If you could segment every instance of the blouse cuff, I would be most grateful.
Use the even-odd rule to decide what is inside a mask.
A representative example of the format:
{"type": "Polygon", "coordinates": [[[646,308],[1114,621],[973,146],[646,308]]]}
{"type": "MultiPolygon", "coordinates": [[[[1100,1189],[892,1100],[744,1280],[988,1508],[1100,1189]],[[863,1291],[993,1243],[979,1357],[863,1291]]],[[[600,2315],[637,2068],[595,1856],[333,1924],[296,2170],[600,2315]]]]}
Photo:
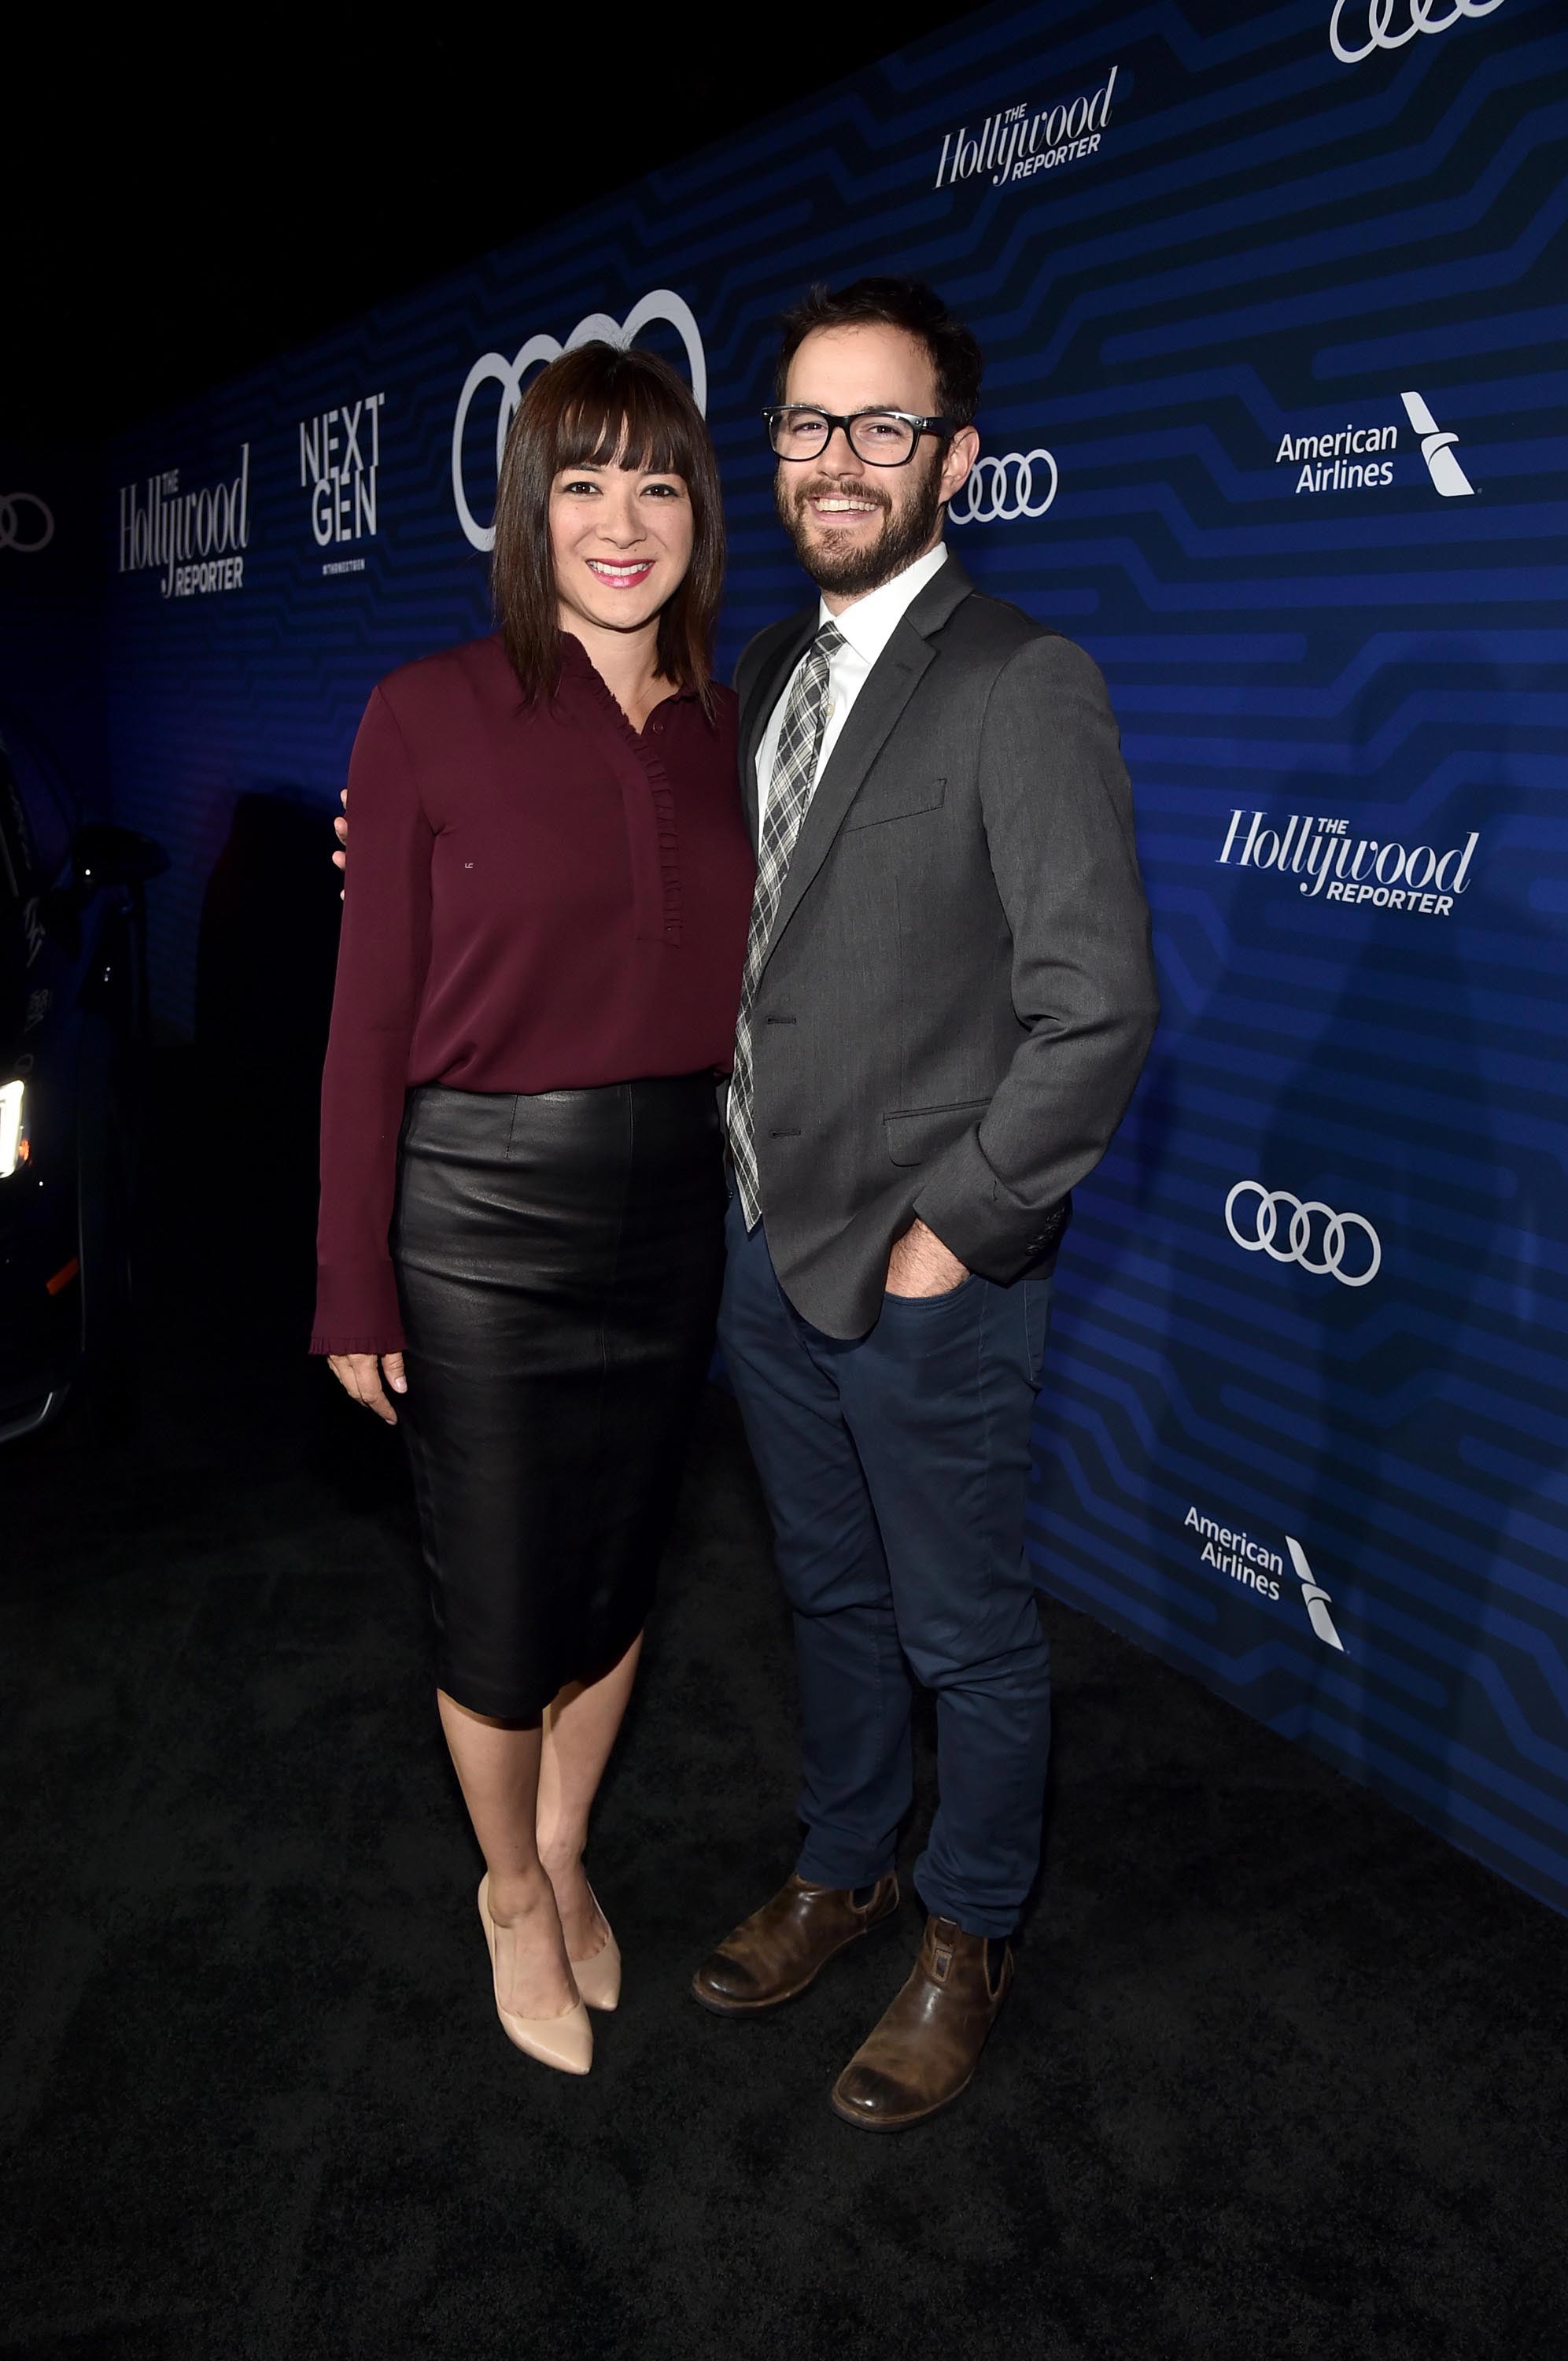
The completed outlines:
{"type": "Polygon", "coordinates": [[[404,1349],[405,1338],[393,1268],[389,1255],[373,1263],[353,1265],[320,1263],[314,1323],[309,1350],[316,1356],[358,1353],[382,1354],[404,1349]]]}

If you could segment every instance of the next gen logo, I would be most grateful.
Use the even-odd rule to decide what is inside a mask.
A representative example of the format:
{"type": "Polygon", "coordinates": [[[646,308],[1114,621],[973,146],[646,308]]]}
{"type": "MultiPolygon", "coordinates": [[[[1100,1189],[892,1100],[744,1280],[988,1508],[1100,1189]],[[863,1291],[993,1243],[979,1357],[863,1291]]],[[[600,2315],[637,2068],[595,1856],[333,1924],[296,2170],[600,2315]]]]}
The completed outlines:
{"type": "MultiPolygon", "coordinates": [[[[1190,1506],[1182,1523],[1201,1537],[1202,1562],[1269,1603],[1280,1602],[1285,1566],[1279,1554],[1261,1546],[1244,1532],[1225,1527],[1190,1506]]],[[[1312,1631],[1322,1643],[1343,1654],[1344,1648],[1329,1612],[1330,1596],[1317,1582],[1300,1542],[1287,1533],[1285,1541],[1312,1631]]]]}
{"type": "MultiPolygon", "coordinates": [[[[1395,458],[1400,430],[1398,421],[1356,425],[1353,421],[1321,434],[1282,434],[1274,464],[1298,469],[1293,489],[1296,496],[1361,489],[1375,490],[1391,488],[1395,480],[1395,458]]],[[[1400,400],[1434,489],[1444,499],[1474,496],[1475,490],[1453,450],[1458,435],[1440,430],[1423,396],[1414,390],[1401,393],[1400,400]]]]}
{"type": "MultiPolygon", "coordinates": [[[[322,549],[378,535],[378,474],[379,459],[379,414],[386,394],[378,392],[314,415],[299,423],[300,486],[309,490],[313,536],[322,549]]],[[[326,559],[322,569],[323,576],[365,571],[363,556],[326,559]]]]}

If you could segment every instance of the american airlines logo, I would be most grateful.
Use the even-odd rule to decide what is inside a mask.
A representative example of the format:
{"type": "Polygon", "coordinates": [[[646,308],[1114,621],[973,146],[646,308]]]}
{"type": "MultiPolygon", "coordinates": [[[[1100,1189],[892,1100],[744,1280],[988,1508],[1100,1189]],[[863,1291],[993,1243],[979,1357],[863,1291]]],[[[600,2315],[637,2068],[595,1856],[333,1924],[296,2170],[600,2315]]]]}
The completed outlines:
{"type": "MultiPolygon", "coordinates": [[[[1284,1558],[1241,1529],[1230,1527],[1190,1506],[1182,1523],[1194,1533],[1200,1546],[1201,1562],[1238,1587],[1272,1604],[1283,1603],[1289,1590],[1284,1558]]],[[[1317,1580],[1300,1541],[1288,1534],[1283,1536],[1294,1577],[1311,1631],[1322,1644],[1343,1654],[1345,1651],[1330,1611],[1332,1596],[1317,1580]]]]}
{"type": "MultiPolygon", "coordinates": [[[[1292,489],[1296,496],[1390,489],[1396,480],[1396,455],[1403,430],[1397,418],[1332,424],[1321,432],[1282,434],[1274,465],[1296,470],[1292,489]]],[[[1455,433],[1440,428],[1426,400],[1419,391],[1408,390],[1399,395],[1407,428],[1410,431],[1433,489],[1444,499],[1472,497],[1475,491],[1453,449],[1459,439],[1455,433]]]]}

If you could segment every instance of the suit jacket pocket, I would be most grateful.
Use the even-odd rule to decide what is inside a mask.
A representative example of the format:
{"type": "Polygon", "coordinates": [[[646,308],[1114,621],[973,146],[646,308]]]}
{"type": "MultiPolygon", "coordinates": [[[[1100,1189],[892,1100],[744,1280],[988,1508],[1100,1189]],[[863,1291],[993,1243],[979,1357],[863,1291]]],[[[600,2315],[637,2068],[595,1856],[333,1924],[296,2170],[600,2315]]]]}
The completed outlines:
{"type": "Polygon", "coordinates": [[[991,1106],[990,1097],[936,1107],[892,1114],[883,1116],[889,1156],[894,1163],[904,1166],[919,1165],[951,1143],[991,1106]]]}
{"type": "Polygon", "coordinates": [[[874,775],[865,784],[852,804],[843,824],[845,832],[891,820],[915,816],[939,808],[945,801],[946,777],[894,775],[880,780],[874,775]]]}

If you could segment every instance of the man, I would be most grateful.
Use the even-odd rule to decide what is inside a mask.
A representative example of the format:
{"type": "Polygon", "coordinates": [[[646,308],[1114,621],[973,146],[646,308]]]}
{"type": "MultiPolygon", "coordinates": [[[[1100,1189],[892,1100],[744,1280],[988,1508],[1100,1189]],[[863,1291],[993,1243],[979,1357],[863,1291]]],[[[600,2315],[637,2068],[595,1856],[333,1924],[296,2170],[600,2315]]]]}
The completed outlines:
{"type": "Polygon", "coordinates": [[[940,1802],[914,1879],[929,1915],[916,1969],[832,2090],[838,2114],[867,2130],[904,2129],[965,2088],[1013,1978],[1010,1939],[1037,1871],[1049,1728],[1048,1656],[1024,1548],[1031,1414],[1041,1371],[1051,1273],[1073,1186],[1099,1161],[1124,1112],[1154,1031],[1156,1002],[1128,783],[1102,676],[1082,650],[974,588],[941,541],[946,508],[974,466],[981,357],[973,337],[916,281],[872,278],[833,295],[818,287],[787,315],[771,428],[779,514],[821,597],[815,610],[763,631],[740,658],[742,785],[755,821],[760,862],[727,1123],[736,1183],[720,1337],[774,1527],[779,1570],[794,1612],[800,1687],[804,1847],[787,1884],[722,1942],[693,1980],[704,2007],[737,2017],[782,2005],[898,1905],[894,1844],[911,1801],[912,1679],[936,1691],[940,1802]]]}

